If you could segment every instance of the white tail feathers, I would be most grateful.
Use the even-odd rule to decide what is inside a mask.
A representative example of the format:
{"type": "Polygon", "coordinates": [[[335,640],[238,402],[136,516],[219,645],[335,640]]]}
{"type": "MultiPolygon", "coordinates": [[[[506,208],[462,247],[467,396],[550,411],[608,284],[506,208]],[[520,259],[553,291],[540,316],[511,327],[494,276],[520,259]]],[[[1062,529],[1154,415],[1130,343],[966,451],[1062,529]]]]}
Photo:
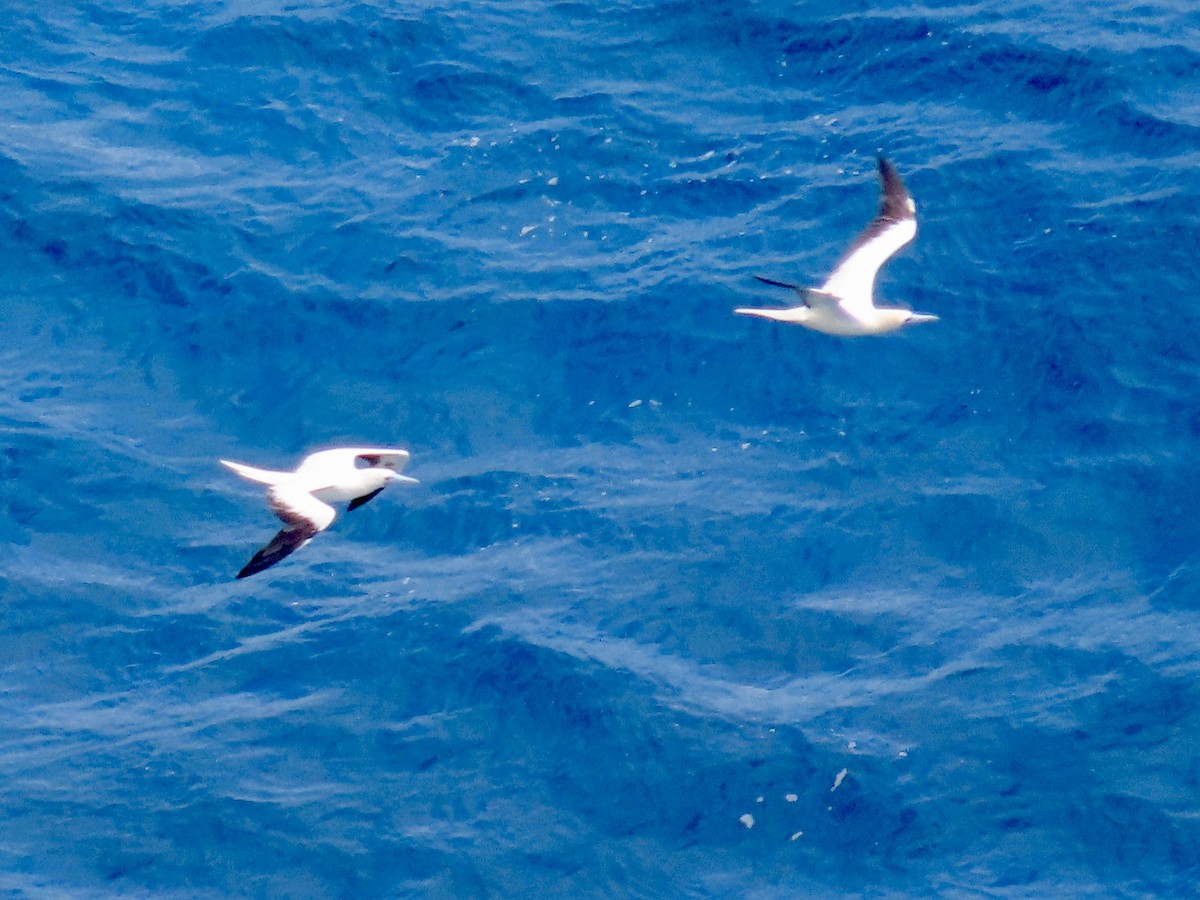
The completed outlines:
{"type": "Polygon", "coordinates": [[[787,308],[738,308],[733,311],[738,314],[753,316],[784,322],[804,324],[811,316],[813,311],[807,305],[787,308]]]}
{"type": "Polygon", "coordinates": [[[268,485],[276,485],[294,473],[261,469],[232,461],[221,459],[222,464],[244,478],[256,482],[268,485]]]}

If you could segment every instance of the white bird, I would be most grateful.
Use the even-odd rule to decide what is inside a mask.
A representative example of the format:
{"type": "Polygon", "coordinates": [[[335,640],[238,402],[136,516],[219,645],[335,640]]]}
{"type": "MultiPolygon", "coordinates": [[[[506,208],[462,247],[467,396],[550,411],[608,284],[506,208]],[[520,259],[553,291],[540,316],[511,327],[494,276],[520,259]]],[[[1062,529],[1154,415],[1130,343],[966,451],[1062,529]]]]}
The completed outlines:
{"type": "Polygon", "coordinates": [[[797,291],[804,302],[801,306],[782,309],[756,308],[737,308],[736,313],[802,325],[813,330],[840,336],[852,336],[882,334],[909,324],[936,321],[939,317],[900,308],[876,307],[873,300],[874,281],[881,266],[915,237],[917,229],[915,204],[892,163],[880,156],[878,163],[882,186],[882,202],[878,215],[854,242],[820,288],[806,288],[757,276],[763,282],[797,291]]]}
{"type": "Polygon", "coordinates": [[[402,449],[370,448],[336,448],[313,453],[305,458],[294,472],[268,470],[222,459],[222,464],[243,477],[269,486],[268,501],[273,511],[286,525],[275,537],[255,555],[237,575],[239,579],[261,572],[302,547],[334,521],[337,511],[329,504],[350,501],[346,511],[354,510],[379,494],[389,482],[418,483],[416,479],[400,474],[411,458],[409,452],[402,449]]]}

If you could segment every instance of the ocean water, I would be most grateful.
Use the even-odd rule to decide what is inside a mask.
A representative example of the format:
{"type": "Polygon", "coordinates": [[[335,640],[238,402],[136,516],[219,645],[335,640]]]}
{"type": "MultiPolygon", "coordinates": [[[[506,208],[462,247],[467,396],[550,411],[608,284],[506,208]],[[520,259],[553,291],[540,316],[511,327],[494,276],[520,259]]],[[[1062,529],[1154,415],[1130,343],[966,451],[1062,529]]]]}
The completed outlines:
{"type": "Polygon", "coordinates": [[[1192,3],[618,2],[155,2],[4,3],[0,42],[0,705],[0,891],[29,897],[488,897],[1193,896],[1200,881],[1200,296],[1200,15],[1192,3]],[[919,238],[881,273],[880,296],[942,317],[889,337],[845,340],[731,314],[733,307],[787,302],[753,275],[816,282],[877,208],[876,153],[895,160],[920,208],[919,238]],[[419,486],[391,489],[261,576],[232,578],[277,527],[258,490],[219,467],[218,457],[285,468],[313,449],[345,443],[407,446],[419,486]]]}

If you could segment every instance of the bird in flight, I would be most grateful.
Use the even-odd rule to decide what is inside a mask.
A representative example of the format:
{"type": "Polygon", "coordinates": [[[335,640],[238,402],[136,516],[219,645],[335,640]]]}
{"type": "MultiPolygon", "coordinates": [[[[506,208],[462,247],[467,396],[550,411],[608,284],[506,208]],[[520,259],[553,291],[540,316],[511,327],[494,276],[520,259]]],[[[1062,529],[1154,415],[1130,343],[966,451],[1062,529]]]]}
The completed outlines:
{"type": "Polygon", "coordinates": [[[223,465],[245,478],[269,486],[267,494],[271,509],[286,525],[256,554],[236,576],[240,579],[261,572],[307,544],[315,535],[329,527],[337,515],[333,503],[348,502],[347,511],[354,510],[376,496],[391,482],[418,483],[416,479],[400,474],[411,458],[409,452],[402,449],[370,448],[334,448],[313,453],[305,458],[295,471],[273,471],[221,459],[223,465]]]}
{"type": "Polygon", "coordinates": [[[840,336],[874,335],[889,332],[909,324],[936,321],[939,317],[900,308],[874,306],[873,294],[876,275],[883,264],[914,238],[917,230],[916,206],[892,163],[881,156],[878,163],[882,187],[882,202],[877,216],[851,245],[833,271],[819,288],[804,288],[793,284],[756,276],[763,283],[795,290],[804,302],[801,306],[787,308],[737,308],[736,313],[801,325],[817,331],[840,336]]]}

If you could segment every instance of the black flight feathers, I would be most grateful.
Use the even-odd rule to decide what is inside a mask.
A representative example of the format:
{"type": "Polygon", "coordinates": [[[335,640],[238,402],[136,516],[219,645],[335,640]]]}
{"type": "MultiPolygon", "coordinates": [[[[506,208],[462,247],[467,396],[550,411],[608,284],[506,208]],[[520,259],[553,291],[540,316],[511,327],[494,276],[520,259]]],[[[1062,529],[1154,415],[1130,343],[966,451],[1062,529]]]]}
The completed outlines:
{"type": "Polygon", "coordinates": [[[883,195],[879,218],[894,221],[915,217],[911,197],[893,164],[881,155],[878,159],[879,170],[882,183],[883,195]]]}
{"type": "Polygon", "coordinates": [[[839,265],[855,253],[859,249],[898,222],[908,219],[916,219],[913,202],[900,176],[891,162],[881,156],[877,159],[882,186],[882,196],[880,208],[876,217],[846,250],[838,264],[839,265]]]}
{"type": "MultiPolygon", "coordinates": [[[[877,216],[853,242],[844,253],[838,266],[859,249],[895,223],[908,219],[915,219],[914,205],[909,193],[894,165],[883,156],[878,156],[878,167],[882,188],[881,204],[877,216]]],[[[767,284],[799,291],[803,296],[805,289],[797,285],[760,276],[754,276],[760,281],[767,284]]]]}
{"type": "Polygon", "coordinates": [[[301,547],[319,531],[305,520],[299,519],[280,530],[270,542],[256,553],[238,574],[236,578],[241,579],[265,570],[301,547]]]}
{"type": "Polygon", "coordinates": [[[348,504],[347,511],[352,511],[368,502],[385,489],[381,487],[371,492],[354,499],[348,504]]]}

